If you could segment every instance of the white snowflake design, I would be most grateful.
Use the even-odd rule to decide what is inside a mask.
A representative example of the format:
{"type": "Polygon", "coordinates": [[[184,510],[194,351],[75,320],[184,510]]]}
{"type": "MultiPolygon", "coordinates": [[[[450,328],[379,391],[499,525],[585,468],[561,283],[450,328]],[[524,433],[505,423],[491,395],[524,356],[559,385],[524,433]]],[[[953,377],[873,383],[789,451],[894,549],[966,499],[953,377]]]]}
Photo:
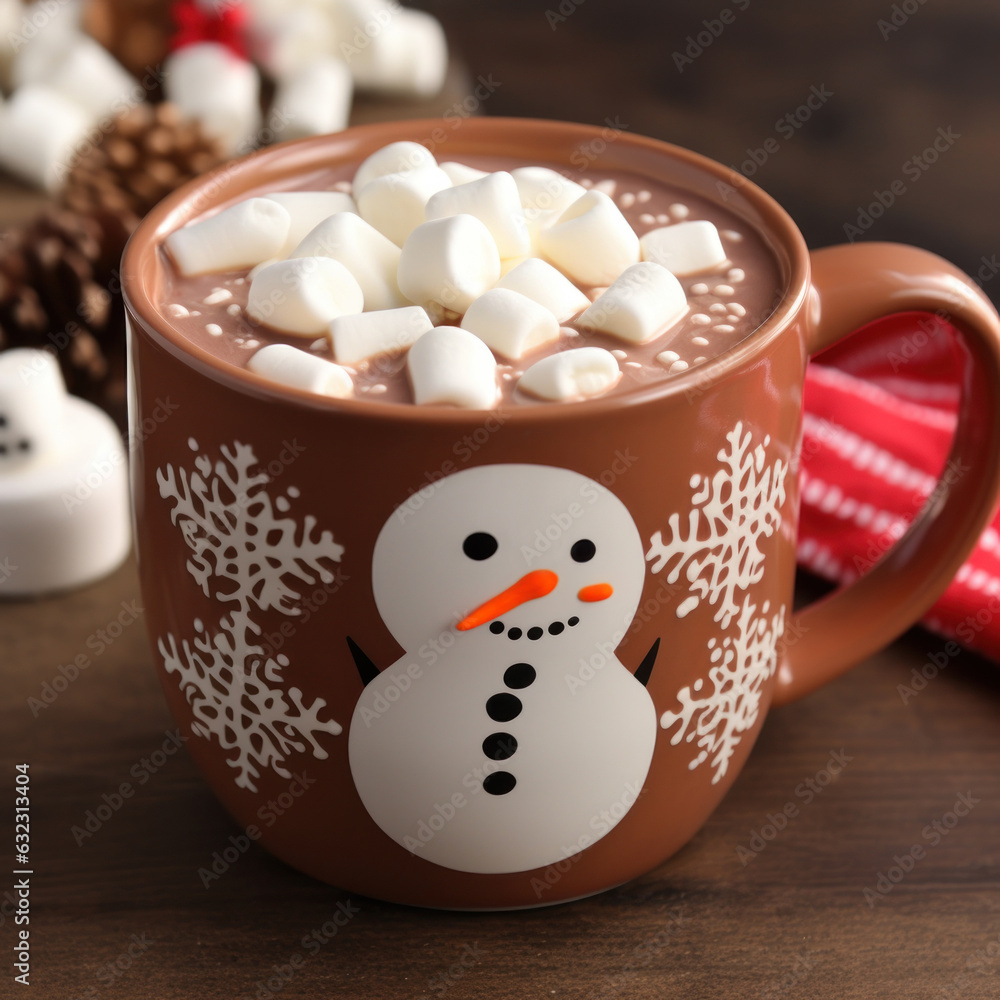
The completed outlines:
{"type": "Polygon", "coordinates": [[[222,459],[213,464],[207,454],[195,458],[193,472],[168,465],[155,473],[161,498],[175,500],[170,516],[192,553],[186,568],[206,596],[232,608],[220,618],[217,629],[209,630],[199,618],[194,621],[195,638],[178,641],[171,633],[157,641],[167,673],[175,674],[194,714],[193,732],[207,739],[215,738],[230,755],[228,762],[236,771],[236,785],[256,792],[255,781],[268,766],[281,777],[292,777],[284,765],[288,755],[310,749],[318,760],[329,756],[316,737],[320,732],[338,736],[343,728],[333,719],[320,719],[326,701],[318,697],[307,705],[299,688],[283,688],[282,669],[290,663],[286,655],[269,656],[259,641],[261,630],[251,611],[273,609],[291,617],[301,614],[297,584],[332,583],[335,577],[328,564],[339,562],[345,549],[326,531],[316,534],[316,519],[306,515],[301,527],[294,519],[275,515],[290,510],[289,499],[300,495],[294,486],[274,502],[265,488],[271,479],[265,472],[251,473],[259,465],[252,447],[237,442],[221,449],[222,459]]]}
{"type": "Polygon", "coordinates": [[[677,726],[670,743],[695,742],[700,750],[688,765],[692,770],[711,757],[712,783],[720,781],[743,734],[756,723],[763,684],[773,675],[777,665],[777,644],[784,630],[784,605],[767,619],[771,606],[765,601],[757,618],[757,607],[745,593],[739,605],[737,592],[745,592],[763,578],[765,555],[760,546],[761,540],[772,536],[781,526],[788,464],[779,459],[767,464],[768,435],[754,448],[751,434],[739,421],[726,436],[728,447],[717,452],[721,467],[712,477],[695,473],[691,478],[692,502],[684,534],[678,512],[668,518],[670,541],[664,542],[661,531],[653,534],[646,556],[653,572],[667,571],[667,581],[674,584],[684,570],[690,594],[676,609],[677,618],[684,618],[704,600],[716,608],[714,619],[725,634],[736,618],[735,634],[709,639],[709,689],[702,678],[678,692],[679,712],[664,711],[659,722],[665,730],[677,726]]]}
{"type": "Polygon", "coordinates": [[[707,675],[712,689],[705,691],[705,682],[699,678],[691,687],[683,687],[676,697],[682,708],[677,712],[664,711],[660,721],[665,730],[679,723],[670,744],[695,741],[700,751],[688,764],[692,770],[711,756],[710,764],[715,770],[711,783],[716,784],[727,772],[729,762],[744,733],[754,725],[757,719],[762,685],[773,675],[776,664],[776,645],[784,630],[784,606],[768,620],[769,602],[764,603],[760,617],[755,617],[757,607],[746,597],[737,620],[735,636],[723,636],[721,643],[714,637],[708,643],[712,665],[707,675]]]}
{"type": "Polygon", "coordinates": [[[755,448],[751,447],[752,435],[739,421],[726,436],[730,449],[719,451],[717,456],[723,467],[710,478],[696,473],[690,480],[693,496],[687,523],[687,536],[683,534],[678,513],[671,514],[668,523],[672,538],[665,544],[660,531],[654,534],[646,558],[653,561],[652,572],[660,572],[669,565],[668,582],[676,583],[684,566],[692,595],[677,608],[677,617],[685,617],[706,597],[711,605],[719,604],[714,618],[726,630],[739,608],[735,600],[736,589],[744,590],[762,578],[764,556],[759,547],[760,538],[771,536],[781,524],[781,507],[785,500],[784,483],[788,466],[779,459],[765,467],[768,436],[755,448]]]}

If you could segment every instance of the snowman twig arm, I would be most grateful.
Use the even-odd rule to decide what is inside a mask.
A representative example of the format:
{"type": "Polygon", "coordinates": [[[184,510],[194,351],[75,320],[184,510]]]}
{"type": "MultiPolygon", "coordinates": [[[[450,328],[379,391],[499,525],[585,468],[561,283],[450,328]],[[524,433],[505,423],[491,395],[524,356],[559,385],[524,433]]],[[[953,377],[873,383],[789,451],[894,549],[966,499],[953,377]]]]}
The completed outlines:
{"type": "Polygon", "coordinates": [[[351,654],[364,686],[366,686],[379,674],[379,670],[373,662],[350,636],[346,636],[346,640],[350,650],[351,654]]]}
{"type": "Polygon", "coordinates": [[[660,643],[660,638],[657,638],[652,645],[635,672],[634,676],[643,686],[647,686],[651,674],[656,660],[660,643]]]}

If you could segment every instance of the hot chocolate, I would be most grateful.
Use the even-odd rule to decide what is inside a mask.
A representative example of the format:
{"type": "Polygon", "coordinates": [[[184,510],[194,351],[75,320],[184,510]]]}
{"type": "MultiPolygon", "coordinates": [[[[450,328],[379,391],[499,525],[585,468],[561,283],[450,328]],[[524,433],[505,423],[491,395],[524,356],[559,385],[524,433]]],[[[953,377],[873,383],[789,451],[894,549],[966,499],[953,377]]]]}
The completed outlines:
{"type": "MultiPolygon", "coordinates": [[[[434,402],[478,408],[551,404],[552,400],[621,393],[677,375],[727,351],[764,323],[780,296],[779,270],[773,254],[757,230],[722,206],[678,186],[627,171],[558,169],[501,156],[466,155],[438,166],[429,155],[413,172],[423,178],[412,218],[396,203],[392,177],[368,178],[366,166],[342,165],[283,186],[263,186],[226,208],[274,202],[291,210],[291,234],[277,254],[262,250],[244,260],[264,259],[264,266],[233,268],[232,257],[207,273],[204,261],[189,262],[167,237],[161,305],[164,315],[189,341],[227,363],[321,393],[398,403],[434,402]],[[472,237],[467,191],[484,191],[483,178],[502,179],[520,194],[520,235],[507,219],[489,220],[500,268],[498,279],[487,273],[471,293],[464,293],[455,279],[435,301],[423,270],[434,251],[435,231],[450,241],[466,219],[472,237]],[[324,295],[343,271],[324,254],[355,239],[356,256],[342,258],[357,277],[364,236],[380,240],[379,252],[390,252],[391,292],[379,294],[365,278],[363,312],[355,292],[329,307],[336,320],[290,319],[284,293],[322,264],[324,295]],[[411,356],[409,346],[432,327],[457,327],[472,331],[492,348],[494,368],[486,351],[476,355],[485,382],[479,393],[442,390],[432,372],[438,357],[462,343],[462,333],[437,333],[411,356]],[[608,249],[609,238],[599,234],[604,269],[576,259],[586,253],[588,234],[573,226],[588,201],[595,216],[605,212],[624,248],[617,258],[608,249]],[[431,368],[429,388],[416,387],[414,370],[431,368]],[[260,351],[275,344],[287,345],[308,357],[280,351],[260,351]],[[630,305],[644,294],[654,313],[630,305]],[[332,372],[312,359],[336,362],[343,371],[332,372]],[[371,204],[381,186],[388,208],[371,204]],[[377,332],[367,329],[379,314],[386,320],[377,332]],[[270,259],[290,257],[282,265],[266,267],[270,259]]],[[[457,380],[467,387],[476,380],[465,373],[457,380]]]]}

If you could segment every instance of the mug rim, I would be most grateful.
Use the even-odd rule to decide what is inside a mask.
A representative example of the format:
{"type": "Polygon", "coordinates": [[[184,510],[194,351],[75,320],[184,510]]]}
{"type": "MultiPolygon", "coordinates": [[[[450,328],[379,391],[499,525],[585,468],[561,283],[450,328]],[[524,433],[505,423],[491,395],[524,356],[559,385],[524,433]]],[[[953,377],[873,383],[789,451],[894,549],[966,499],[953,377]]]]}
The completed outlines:
{"type": "MultiPolygon", "coordinates": [[[[609,141],[606,127],[554,120],[501,117],[469,117],[449,126],[449,119],[414,119],[353,126],[340,132],[279,143],[227,162],[185,184],[155,206],[143,219],[127,243],[121,263],[121,289],[127,307],[154,342],[197,372],[235,391],[266,400],[357,418],[461,426],[480,424],[492,414],[502,413],[505,422],[515,423],[599,417],[609,411],[688,394],[694,386],[701,393],[750,362],[784,332],[801,310],[809,287],[809,252],[799,228],[776,200],[742,174],[694,151],[661,140],[618,130],[609,141]],[[571,152],[588,143],[604,142],[605,149],[587,167],[639,171],[637,161],[671,160],[686,176],[727,188],[737,196],[724,207],[756,230],[774,256],[781,278],[781,298],[764,322],[738,344],[689,370],[624,392],[554,405],[503,405],[487,410],[419,406],[368,399],[327,397],[274,382],[222,359],[189,340],[156,305],[156,292],[168,260],[161,247],[167,235],[198,216],[236,201],[284,179],[303,177],[341,163],[357,163],[388,142],[402,140],[446,147],[450,154],[509,155],[510,146],[534,142],[541,154],[527,162],[567,169],[571,152]],[[441,141],[430,138],[448,127],[453,131],[441,141]]],[[[698,192],[719,204],[719,196],[698,192]]]]}

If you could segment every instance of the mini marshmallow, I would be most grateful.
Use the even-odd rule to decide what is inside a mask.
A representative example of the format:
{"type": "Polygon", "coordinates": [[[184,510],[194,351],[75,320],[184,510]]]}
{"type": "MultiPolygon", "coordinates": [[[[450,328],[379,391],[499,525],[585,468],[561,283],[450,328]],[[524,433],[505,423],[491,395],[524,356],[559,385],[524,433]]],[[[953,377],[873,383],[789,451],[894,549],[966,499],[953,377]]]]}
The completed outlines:
{"type": "Polygon", "coordinates": [[[458,215],[426,222],[414,229],[403,246],[398,269],[398,281],[401,292],[411,301],[421,305],[432,301],[459,313],[464,313],[473,300],[495,284],[500,276],[500,258],[494,241],[485,225],[478,219],[468,215],[458,215]]]}
{"type": "Polygon", "coordinates": [[[353,93],[353,81],[347,65],[336,57],[324,55],[313,60],[300,69],[283,77],[277,89],[272,106],[273,111],[278,112],[287,123],[282,133],[283,141],[340,131],[348,125],[353,93]]]}
{"type": "Polygon", "coordinates": [[[261,121],[259,101],[260,77],[256,66],[238,56],[225,46],[211,42],[198,42],[172,52],[163,63],[164,83],[167,99],[177,105],[184,114],[199,121],[206,133],[218,139],[227,155],[247,151],[255,145],[261,121]]]}
{"type": "Polygon", "coordinates": [[[441,24],[432,15],[396,6],[386,9],[390,15],[381,29],[364,35],[365,45],[341,44],[341,53],[349,63],[357,88],[376,92],[427,98],[439,93],[443,86],[448,68],[447,42],[441,24]]]}
{"type": "Polygon", "coordinates": [[[78,104],[95,120],[115,113],[140,102],[145,95],[137,80],[100,44],[88,36],[80,35],[72,43],[44,82],[78,104]]]}
{"type": "Polygon", "coordinates": [[[437,166],[435,159],[427,148],[415,142],[407,141],[398,141],[382,147],[363,161],[358,168],[353,179],[353,190],[355,194],[372,181],[384,176],[437,166]]]}
{"type": "Polygon", "coordinates": [[[565,323],[578,313],[590,306],[590,298],[553,266],[538,258],[527,258],[506,274],[501,277],[496,287],[516,291],[538,303],[553,313],[558,323],[565,323]]]}
{"type": "Polygon", "coordinates": [[[412,231],[425,220],[425,206],[434,194],[450,186],[451,182],[444,172],[435,166],[405,172],[385,175],[370,182],[355,193],[360,216],[400,247],[412,231]]]}
{"type": "Polygon", "coordinates": [[[677,278],[666,268],[653,262],[641,262],[628,267],[594,302],[579,318],[578,322],[581,327],[602,331],[630,343],[642,344],[656,338],[683,316],[687,308],[686,295],[677,278]]]}
{"type": "Polygon", "coordinates": [[[562,213],[554,224],[538,234],[537,243],[544,256],[571,278],[582,285],[597,286],[610,285],[626,267],[640,260],[640,240],[613,200],[601,192],[592,190],[587,192],[562,213]]]}
{"type": "Polygon", "coordinates": [[[527,369],[518,382],[518,388],[538,398],[555,401],[573,401],[600,395],[608,391],[618,382],[621,373],[616,359],[610,352],[598,347],[584,347],[564,351],[542,358],[527,369]]]}
{"type": "Polygon", "coordinates": [[[474,216],[484,223],[496,242],[501,259],[523,256],[530,252],[531,244],[516,184],[510,173],[498,171],[458,186],[446,188],[433,195],[426,204],[426,219],[431,220],[462,214],[474,216]]]}
{"type": "Polygon", "coordinates": [[[354,276],[362,289],[366,310],[386,310],[407,305],[408,301],[398,288],[397,273],[401,253],[400,248],[357,215],[349,212],[341,212],[325,220],[312,230],[291,254],[292,258],[312,256],[328,257],[342,263],[354,276]]]}
{"type": "Polygon", "coordinates": [[[560,335],[559,323],[549,310],[523,294],[506,288],[495,288],[485,292],[470,305],[461,323],[461,328],[472,332],[492,349],[509,359],[515,360],[545,344],[556,341],[560,335]]]}
{"type": "Polygon", "coordinates": [[[329,334],[334,359],[341,364],[352,365],[382,354],[399,352],[411,347],[421,336],[433,328],[433,324],[425,310],[417,305],[402,308],[382,310],[335,318],[330,325],[329,334]]]}
{"type": "Polygon", "coordinates": [[[0,111],[0,166],[28,183],[53,192],[60,188],[76,152],[86,139],[91,125],[90,116],[80,107],[49,87],[37,84],[26,84],[18,89],[0,111]]]}
{"type": "Polygon", "coordinates": [[[727,262],[727,255],[724,249],[716,225],[706,220],[679,223],[647,232],[640,240],[643,260],[655,262],[663,266],[676,275],[684,276],[717,268],[727,262]]]}
{"type": "Polygon", "coordinates": [[[521,203],[529,229],[534,234],[546,225],[556,221],[563,212],[586,193],[586,188],[552,169],[539,166],[525,166],[513,169],[511,173],[517,186],[521,203]]]}
{"type": "Polygon", "coordinates": [[[300,245],[307,235],[311,232],[322,222],[337,213],[350,213],[356,211],[356,205],[349,194],[335,191],[297,191],[269,193],[265,197],[280,204],[288,211],[290,218],[290,226],[281,256],[287,256],[300,245]]]}
{"type": "Polygon", "coordinates": [[[203,220],[191,223],[172,233],[165,240],[166,247],[181,273],[187,276],[248,268],[280,255],[285,245],[291,224],[291,216],[286,208],[273,199],[256,197],[243,200],[203,220]]]}
{"type": "Polygon", "coordinates": [[[453,185],[458,186],[479,179],[488,175],[488,172],[460,163],[453,161],[448,161],[440,164],[440,168],[446,173],[451,180],[453,185]]]}
{"type": "Polygon", "coordinates": [[[246,310],[250,318],[280,331],[300,336],[315,337],[325,333],[330,322],[338,316],[362,312],[364,299],[360,284],[342,263],[327,257],[305,257],[288,260],[280,260],[261,269],[251,282],[246,310]]]}
{"type": "Polygon", "coordinates": [[[271,344],[260,349],[246,362],[249,370],[278,384],[336,398],[344,398],[353,394],[353,381],[350,374],[341,366],[290,345],[282,344],[271,344]]]}
{"type": "Polygon", "coordinates": [[[16,23],[13,28],[13,37],[7,35],[7,40],[14,48],[15,54],[10,77],[11,89],[15,90],[27,84],[47,84],[74,43],[84,36],[82,25],[83,4],[79,2],[61,2],[32,10],[26,3],[16,0],[16,23]],[[45,16],[41,26],[34,23],[32,14],[45,16]]]}
{"type": "Polygon", "coordinates": [[[467,409],[490,409],[495,405],[498,395],[496,372],[497,366],[492,353],[483,341],[468,331],[452,326],[439,326],[422,335],[410,349],[407,360],[407,366],[416,404],[421,405],[448,404],[467,409]]]}
{"type": "Polygon", "coordinates": [[[331,19],[322,11],[311,5],[286,3],[269,15],[264,12],[254,20],[255,27],[252,32],[253,54],[257,61],[272,78],[281,82],[297,74],[302,67],[307,67],[335,50],[336,36],[331,19]]]}
{"type": "Polygon", "coordinates": [[[87,584],[111,572],[126,558],[131,542],[126,450],[114,422],[95,405],[67,394],[55,358],[45,351],[21,348],[0,353],[0,535],[3,559],[9,572],[0,574],[0,597],[45,594],[87,584]]]}

